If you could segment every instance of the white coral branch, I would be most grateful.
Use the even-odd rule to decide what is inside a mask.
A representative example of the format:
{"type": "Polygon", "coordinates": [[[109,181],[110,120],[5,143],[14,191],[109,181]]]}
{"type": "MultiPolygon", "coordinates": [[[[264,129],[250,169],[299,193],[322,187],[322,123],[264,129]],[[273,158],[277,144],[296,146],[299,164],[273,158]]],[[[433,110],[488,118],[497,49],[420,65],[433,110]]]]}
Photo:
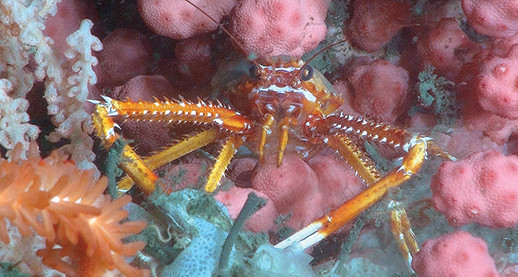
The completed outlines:
{"type": "Polygon", "coordinates": [[[8,79],[0,79],[0,145],[9,150],[6,156],[10,156],[10,152],[17,143],[21,143],[24,150],[22,154],[22,158],[25,158],[25,153],[29,147],[29,142],[35,140],[38,136],[39,130],[36,126],[29,124],[29,116],[26,112],[29,105],[28,100],[21,98],[14,99],[9,96],[9,92],[12,91],[12,85],[8,79]]]}
{"type": "MultiPolygon", "coordinates": [[[[92,22],[88,20],[83,21],[79,30],[72,34],[67,40],[71,49],[66,52],[67,61],[53,49],[53,40],[43,34],[45,20],[49,16],[55,14],[57,3],[62,0],[0,0],[0,76],[7,76],[14,88],[11,104],[4,107],[10,107],[12,113],[13,108],[20,118],[16,118],[17,122],[27,123],[29,119],[26,111],[28,103],[25,97],[27,92],[32,88],[34,79],[45,82],[45,98],[48,104],[48,113],[53,116],[52,121],[57,128],[48,137],[49,141],[57,142],[63,138],[68,139],[72,142],[60,149],[70,155],[75,162],[83,169],[93,168],[94,154],[92,150],[93,142],[89,135],[92,131],[90,116],[83,107],[89,92],[89,86],[97,82],[97,78],[92,68],[97,64],[97,60],[92,54],[92,50],[99,51],[102,47],[101,41],[90,33],[92,22]],[[29,71],[27,66],[32,55],[34,62],[33,72],[29,71]]],[[[14,139],[6,139],[14,136],[18,142],[22,136],[10,134],[4,129],[3,144],[7,145],[8,149],[14,145],[14,139]]],[[[19,131],[25,134],[27,141],[39,133],[33,128],[19,131]]]]}
{"type": "Polygon", "coordinates": [[[65,55],[73,65],[71,70],[78,74],[68,78],[68,83],[72,86],[68,94],[69,97],[76,97],[79,101],[84,102],[88,95],[88,86],[93,85],[97,83],[97,78],[92,66],[98,65],[98,61],[96,57],[92,55],[92,50],[97,51],[103,50],[101,41],[90,33],[93,23],[88,19],[82,21],[80,29],[67,37],[66,42],[71,48],[66,51],[65,55]]]}
{"type": "Polygon", "coordinates": [[[53,121],[58,128],[48,136],[50,141],[57,141],[62,138],[66,138],[71,140],[71,144],[63,147],[62,149],[69,153],[81,169],[89,169],[95,167],[92,162],[95,156],[92,151],[93,141],[89,134],[93,131],[91,121],[90,115],[84,110],[83,105],[86,101],[89,91],[89,86],[97,83],[97,77],[92,67],[96,65],[98,61],[92,54],[92,50],[97,51],[102,50],[102,45],[99,39],[90,33],[93,23],[87,19],[82,21],[80,28],[75,32],[66,38],[67,43],[71,48],[64,53],[70,65],[69,74],[65,83],[55,84],[48,83],[46,94],[47,100],[54,98],[56,101],[49,101],[49,112],[56,112],[53,121]]]}

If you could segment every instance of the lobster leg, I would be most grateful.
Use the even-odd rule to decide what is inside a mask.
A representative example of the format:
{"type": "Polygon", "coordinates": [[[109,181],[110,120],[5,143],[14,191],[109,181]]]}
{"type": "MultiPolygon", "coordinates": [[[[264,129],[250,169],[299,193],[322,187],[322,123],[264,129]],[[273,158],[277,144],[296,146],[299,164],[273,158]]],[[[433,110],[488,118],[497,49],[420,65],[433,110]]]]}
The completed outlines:
{"type": "Polygon", "coordinates": [[[277,166],[280,167],[282,163],[283,158],[288,142],[289,133],[288,133],[290,129],[290,125],[293,125],[296,121],[294,118],[290,117],[286,117],[282,119],[280,126],[281,132],[280,139],[278,147],[278,153],[277,166]]]}
{"type": "Polygon", "coordinates": [[[326,137],[328,145],[332,148],[338,151],[342,156],[354,169],[367,184],[370,185],[379,180],[381,176],[377,169],[376,169],[373,161],[365,154],[363,150],[358,147],[347,135],[343,134],[338,136],[330,136],[326,137]]]}
{"type": "Polygon", "coordinates": [[[424,138],[416,138],[410,142],[410,148],[407,155],[403,160],[403,164],[398,168],[393,170],[386,176],[377,181],[364,191],[345,203],[322,218],[312,223],[290,237],[276,245],[275,247],[283,249],[290,247],[305,249],[319,242],[333,232],[337,230],[374,204],[379,200],[387,193],[389,188],[395,187],[400,185],[409,179],[412,175],[418,171],[421,166],[426,154],[427,143],[424,138]]]}
{"type": "Polygon", "coordinates": [[[226,141],[218,157],[216,162],[213,167],[209,176],[205,187],[205,191],[209,192],[213,192],[217,187],[226,169],[232,158],[244,141],[244,137],[240,136],[232,136],[226,141]]]}
{"type": "MultiPolygon", "coordinates": [[[[143,160],[144,163],[150,170],[154,170],[159,167],[188,154],[193,151],[216,141],[219,137],[220,133],[214,130],[206,130],[187,138],[143,160]]],[[[129,190],[133,185],[133,179],[128,175],[119,180],[118,187],[121,192],[129,190]]]]}
{"type": "MultiPolygon", "coordinates": [[[[148,194],[154,191],[155,187],[155,183],[158,178],[146,165],[144,161],[138,156],[130,146],[126,144],[123,149],[121,167],[137,184],[141,190],[148,194]]],[[[120,136],[115,131],[116,124],[113,122],[112,118],[108,116],[108,112],[103,105],[98,105],[95,111],[92,115],[92,119],[97,135],[102,141],[105,148],[109,149],[120,136]]]]}
{"type": "MultiPolygon", "coordinates": [[[[282,249],[288,248],[305,249],[319,242],[333,232],[337,230],[356,217],[383,197],[390,188],[398,186],[406,181],[419,170],[428,152],[444,159],[455,160],[455,158],[442,149],[429,138],[418,135],[413,135],[402,129],[383,124],[379,124],[360,117],[342,115],[331,115],[325,118],[316,116],[310,116],[305,124],[307,136],[321,139],[341,154],[367,183],[372,185],[364,191],[320,219],[312,223],[275,246],[282,249]],[[401,148],[409,153],[403,159],[402,165],[381,179],[371,160],[367,157],[359,147],[350,140],[349,136],[356,136],[372,142],[386,144],[394,148],[401,148]]],[[[392,232],[396,239],[401,252],[410,266],[413,253],[417,253],[418,246],[405,211],[400,205],[393,204],[391,208],[391,226],[392,232]]]]}
{"type": "Polygon", "coordinates": [[[275,121],[275,117],[271,114],[267,114],[266,113],[264,122],[262,126],[261,135],[258,150],[259,161],[262,162],[260,163],[264,162],[264,150],[266,143],[267,136],[268,136],[275,121]]]}
{"type": "MultiPolygon", "coordinates": [[[[103,96],[104,102],[94,100],[89,102],[97,103],[96,112],[92,115],[97,134],[102,140],[107,149],[119,137],[114,131],[115,124],[112,117],[119,117],[127,120],[164,121],[171,123],[189,123],[197,125],[206,125],[220,130],[210,130],[202,132],[150,157],[144,161],[136,154],[130,146],[126,146],[123,151],[124,160],[121,166],[131,179],[145,192],[149,194],[154,191],[157,177],[151,170],[212,142],[218,138],[220,133],[242,134],[248,132],[251,128],[251,121],[242,116],[238,113],[218,103],[204,102],[200,100],[196,103],[184,100],[179,101],[166,99],[162,101],[146,102],[142,101],[134,102],[130,100],[126,101],[119,101],[103,96]]],[[[209,178],[210,185],[214,190],[234,152],[227,150],[239,147],[243,140],[231,137],[220,154],[220,158],[216,164],[209,178]]],[[[119,185],[120,190],[129,189],[132,185],[131,180],[125,179],[119,185]]]]}
{"type": "MultiPolygon", "coordinates": [[[[354,143],[349,138],[347,135],[329,137],[328,144],[339,152],[364,180],[369,185],[381,179],[380,175],[371,159],[354,143]]],[[[419,250],[417,243],[404,207],[397,201],[391,200],[389,206],[391,210],[390,224],[393,235],[397,243],[401,253],[408,265],[411,271],[411,266],[412,258],[419,250]]]]}
{"type": "MultiPolygon", "coordinates": [[[[320,219],[314,222],[277,245],[278,248],[297,247],[304,249],[317,243],[356,217],[363,211],[371,206],[379,200],[387,193],[389,188],[398,186],[406,181],[418,171],[428,151],[433,154],[448,159],[455,159],[439,147],[429,138],[418,135],[413,135],[402,129],[383,124],[379,124],[364,118],[341,114],[339,115],[331,115],[325,118],[316,116],[309,117],[305,125],[308,137],[319,138],[336,150],[344,157],[367,183],[372,185],[364,191],[320,219]],[[382,144],[386,144],[394,148],[401,148],[409,153],[404,157],[402,166],[392,171],[382,179],[369,158],[365,155],[361,149],[350,140],[349,136],[356,136],[366,140],[382,144]]],[[[393,225],[395,234],[402,230],[407,234],[411,233],[410,224],[398,223],[393,225]]],[[[400,212],[393,216],[394,220],[402,222],[406,217],[400,212]]],[[[405,244],[414,245],[412,236],[406,235],[405,244]]],[[[400,243],[400,249],[405,250],[404,246],[400,243]]]]}
{"type": "Polygon", "coordinates": [[[411,228],[411,225],[405,210],[398,201],[390,201],[389,207],[391,210],[391,231],[398,244],[400,251],[405,259],[407,265],[410,271],[414,273],[411,265],[412,261],[412,257],[419,251],[419,247],[415,239],[415,235],[411,228]]]}
{"type": "Polygon", "coordinates": [[[211,102],[204,102],[200,100],[196,103],[184,100],[180,101],[167,99],[161,102],[157,99],[153,102],[148,102],[142,101],[134,102],[130,100],[126,101],[119,101],[103,96],[106,102],[102,104],[108,112],[108,116],[120,117],[127,120],[139,120],[159,122],[164,121],[171,123],[190,123],[200,125],[214,126],[225,132],[234,133],[245,133],[251,129],[251,121],[247,119],[231,109],[211,102]]]}
{"type": "Polygon", "coordinates": [[[431,154],[447,160],[455,160],[455,157],[446,152],[431,139],[417,134],[413,134],[403,129],[385,124],[377,123],[366,118],[340,114],[341,115],[332,115],[325,118],[317,118],[313,121],[321,126],[319,131],[324,135],[329,134],[345,134],[353,137],[358,137],[367,141],[378,144],[386,145],[394,149],[401,149],[408,152],[413,139],[419,138],[425,140],[427,144],[427,152],[431,154]]]}

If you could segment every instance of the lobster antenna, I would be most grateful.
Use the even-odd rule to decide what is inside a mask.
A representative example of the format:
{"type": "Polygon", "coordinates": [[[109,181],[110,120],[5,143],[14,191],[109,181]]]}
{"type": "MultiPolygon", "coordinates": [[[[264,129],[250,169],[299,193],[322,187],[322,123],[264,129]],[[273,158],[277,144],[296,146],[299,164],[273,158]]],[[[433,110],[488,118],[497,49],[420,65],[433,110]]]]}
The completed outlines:
{"type": "MultiPolygon", "coordinates": [[[[305,67],[307,65],[315,58],[322,53],[335,46],[343,43],[347,41],[348,41],[348,39],[344,39],[329,45],[320,50],[305,62],[301,69],[305,67]]],[[[187,1],[189,0],[185,0],[187,1]]]]}
{"type": "MultiPolygon", "coordinates": [[[[242,43],[239,41],[238,41],[236,37],[232,35],[230,31],[229,31],[220,23],[214,18],[202,9],[192,2],[190,1],[192,0],[184,0],[202,13],[215,23],[232,39],[242,51],[246,53],[247,52],[244,47],[242,43]]],[[[254,58],[250,60],[252,63],[257,64],[255,61],[255,58],[254,58]]],[[[208,0],[210,1],[212,0],[208,0]]]]}

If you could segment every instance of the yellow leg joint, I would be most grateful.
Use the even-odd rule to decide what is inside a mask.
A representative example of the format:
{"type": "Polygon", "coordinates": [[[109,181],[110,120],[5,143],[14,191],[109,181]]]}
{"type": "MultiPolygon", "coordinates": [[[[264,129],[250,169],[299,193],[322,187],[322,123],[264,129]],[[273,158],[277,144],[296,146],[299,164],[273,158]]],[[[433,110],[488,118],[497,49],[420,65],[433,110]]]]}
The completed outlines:
{"type": "Polygon", "coordinates": [[[155,189],[155,183],[158,178],[145,164],[129,145],[125,145],[123,151],[123,159],[120,166],[127,174],[131,179],[133,179],[138,186],[144,193],[148,194],[152,193],[155,189]]]}

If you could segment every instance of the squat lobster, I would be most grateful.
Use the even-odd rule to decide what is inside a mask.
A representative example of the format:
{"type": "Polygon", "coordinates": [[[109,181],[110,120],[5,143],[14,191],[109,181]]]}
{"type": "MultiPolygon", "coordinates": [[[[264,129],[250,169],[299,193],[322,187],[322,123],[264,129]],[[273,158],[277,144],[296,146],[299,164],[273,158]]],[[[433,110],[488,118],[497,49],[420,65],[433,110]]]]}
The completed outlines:
{"type": "MultiPolygon", "coordinates": [[[[104,102],[95,101],[97,105],[93,118],[97,134],[108,148],[116,139],[114,118],[129,120],[164,121],[174,124],[185,123],[204,125],[207,129],[161,152],[142,161],[129,146],[125,146],[123,168],[131,178],[124,179],[118,184],[121,191],[130,188],[133,179],[144,192],[149,193],[154,190],[157,177],[152,170],[199,148],[223,138],[225,142],[208,178],[205,190],[210,193],[215,190],[227,166],[239,147],[244,144],[252,149],[257,149],[260,161],[264,161],[264,156],[271,152],[276,152],[278,166],[282,163],[283,155],[286,150],[298,152],[302,156],[307,155],[315,146],[324,144],[338,151],[370,186],[366,190],[292,236],[276,245],[277,248],[298,247],[305,249],[315,244],[350,221],[383,197],[391,187],[399,186],[418,171],[428,152],[446,159],[455,159],[439,147],[429,138],[392,126],[376,122],[366,118],[334,113],[343,101],[319,72],[301,61],[278,56],[262,63],[252,63],[249,75],[228,95],[235,106],[241,108],[242,114],[225,105],[200,100],[196,103],[184,100],[168,100],[148,102],[119,101],[104,96],[104,102]],[[356,143],[355,138],[390,146],[395,149],[402,149],[408,153],[400,166],[383,177],[376,169],[374,163],[356,143]],[[271,145],[277,146],[274,150],[271,145]]],[[[408,261],[418,249],[404,210],[394,207],[392,211],[392,229],[408,261]]]]}
{"type": "MultiPolygon", "coordinates": [[[[205,130],[183,140],[169,148],[143,160],[127,144],[123,150],[124,160],[122,166],[128,175],[117,184],[121,191],[129,190],[134,181],[141,190],[149,194],[154,191],[157,177],[152,170],[211,143],[224,139],[224,145],[209,175],[204,189],[208,192],[214,192],[229,163],[239,147],[243,144],[251,149],[257,149],[260,162],[264,162],[265,155],[276,154],[278,167],[282,162],[285,151],[294,151],[305,157],[322,145],[326,145],[339,152],[342,156],[369,185],[367,189],[331,212],[276,245],[277,248],[305,249],[317,243],[341,227],[378,201],[393,187],[401,185],[419,170],[428,153],[446,159],[455,160],[452,156],[445,152],[430,138],[409,132],[403,129],[364,118],[335,112],[344,101],[340,95],[334,92],[332,85],[306,62],[296,59],[284,57],[274,57],[260,62],[252,61],[248,75],[227,95],[233,107],[200,100],[196,103],[184,100],[155,100],[151,102],[118,101],[104,96],[104,102],[92,101],[97,104],[93,117],[94,126],[105,147],[109,148],[119,136],[115,131],[116,124],[112,119],[162,121],[174,124],[185,123],[204,126],[205,130]],[[382,177],[375,167],[374,163],[357,143],[358,139],[384,145],[407,152],[400,166],[382,177]]],[[[396,202],[391,201],[391,229],[410,268],[412,256],[419,250],[405,212],[396,202]]],[[[213,18],[188,0],[184,0],[198,9],[217,24],[213,18]]],[[[231,38],[232,36],[226,29],[222,28],[231,38]]],[[[240,42],[234,39],[235,43],[240,46],[240,42]]]]}

